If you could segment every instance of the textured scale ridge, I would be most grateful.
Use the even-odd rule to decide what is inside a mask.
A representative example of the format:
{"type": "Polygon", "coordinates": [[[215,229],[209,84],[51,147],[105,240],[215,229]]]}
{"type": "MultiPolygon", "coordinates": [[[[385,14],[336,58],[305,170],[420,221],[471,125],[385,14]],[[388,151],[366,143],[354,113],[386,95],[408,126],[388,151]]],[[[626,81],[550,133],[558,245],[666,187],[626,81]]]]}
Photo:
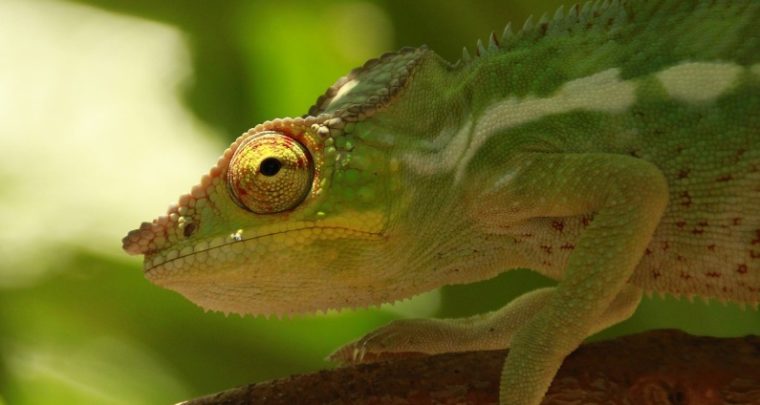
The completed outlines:
{"type": "Polygon", "coordinates": [[[316,102],[309,110],[307,116],[317,116],[332,108],[334,116],[350,121],[360,120],[369,116],[390,102],[396,94],[400,92],[413,76],[415,65],[426,50],[425,46],[420,48],[404,48],[396,52],[387,53],[378,58],[369,60],[362,66],[353,70],[347,75],[337,80],[316,102]],[[388,73],[389,79],[383,77],[376,82],[372,81],[373,76],[366,73],[376,74],[383,71],[388,73]],[[341,99],[347,90],[353,90],[351,99],[341,99]],[[360,91],[352,89],[358,83],[367,88],[360,91]],[[334,104],[338,104],[337,108],[334,104]]]}
{"type": "MultiPolygon", "coordinates": [[[[579,11],[578,4],[572,5],[565,14],[564,6],[559,6],[551,18],[545,12],[536,23],[532,15],[525,20],[521,29],[516,33],[512,32],[511,23],[507,23],[499,38],[493,32],[489,35],[488,46],[484,45],[479,39],[474,48],[476,57],[481,57],[501,51],[507,51],[520,41],[531,40],[537,40],[545,36],[560,35],[565,34],[575,26],[591,28],[594,21],[605,21],[605,26],[609,27],[624,23],[628,18],[624,6],[630,2],[628,0],[616,1],[591,1],[584,2],[579,11]]],[[[475,59],[471,57],[468,48],[464,47],[460,62],[466,64],[475,59]]]]}

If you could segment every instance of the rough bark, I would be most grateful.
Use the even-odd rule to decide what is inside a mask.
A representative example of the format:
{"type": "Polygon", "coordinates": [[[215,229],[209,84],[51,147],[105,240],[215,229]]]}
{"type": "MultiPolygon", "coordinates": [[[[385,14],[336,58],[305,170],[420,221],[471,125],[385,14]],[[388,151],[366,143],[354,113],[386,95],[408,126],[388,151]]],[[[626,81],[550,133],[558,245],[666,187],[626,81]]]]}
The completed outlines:
{"type": "MultiPolygon", "coordinates": [[[[659,330],[584,345],[567,357],[546,396],[543,404],[760,404],[760,337],[726,338],[698,337],[673,330],[659,330]]],[[[244,386],[184,402],[188,405],[233,404],[493,404],[497,402],[498,378],[506,351],[454,353],[430,356],[398,357],[375,363],[345,367],[244,386]]]]}

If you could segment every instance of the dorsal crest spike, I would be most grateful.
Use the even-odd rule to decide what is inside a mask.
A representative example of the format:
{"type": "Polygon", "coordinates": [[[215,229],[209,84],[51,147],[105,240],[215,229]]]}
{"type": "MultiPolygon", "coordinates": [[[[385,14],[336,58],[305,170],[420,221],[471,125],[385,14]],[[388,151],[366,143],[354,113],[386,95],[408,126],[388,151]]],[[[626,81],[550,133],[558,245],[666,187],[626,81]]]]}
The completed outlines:
{"type": "Polygon", "coordinates": [[[498,40],[494,32],[491,32],[490,36],[489,37],[489,43],[488,50],[492,52],[498,51],[500,47],[499,44],[498,40]]]}
{"type": "Polygon", "coordinates": [[[471,61],[472,59],[472,58],[467,48],[468,47],[463,47],[462,52],[462,59],[463,63],[467,63],[471,61]]]}
{"type": "MultiPolygon", "coordinates": [[[[564,7],[562,4],[556,11],[553,17],[553,21],[556,22],[560,21],[565,18],[564,7]]],[[[571,10],[577,6],[573,5],[571,9],[571,10]]]]}
{"type": "Polygon", "coordinates": [[[506,46],[509,42],[512,39],[513,35],[511,27],[511,22],[507,23],[502,33],[501,40],[501,45],[506,46]]]}
{"type": "Polygon", "coordinates": [[[533,30],[534,26],[533,17],[531,14],[526,20],[523,25],[522,30],[523,34],[533,30]]]}
{"type": "Polygon", "coordinates": [[[594,4],[592,0],[588,0],[590,1],[585,2],[579,12],[579,19],[583,22],[585,22],[590,16],[592,11],[593,5],[594,4]]]}
{"type": "Polygon", "coordinates": [[[540,27],[543,25],[544,25],[548,24],[549,20],[548,15],[547,13],[543,13],[539,19],[537,23],[537,26],[540,27]]]}
{"type": "Polygon", "coordinates": [[[480,39],[478,39],[476,45],[476,54],[479,56],[485,55],[487,52],[485,47],[480,39]]]}
{"type": "Polygon", "coordinates": [[[474,59],[507,50],[513,47],[515,43],[522,41],[535,41],[545,37],[557,35],[565,35],[574,31],[583,30],[593,27],[610,30],[629,20],[624,1],[616,0],[592,0],[585,3],[578,3],[566,10],[563,6],[559,6],[553,13],[543,14],[537,22],[530,16],[526,19],[521,29],[513,33],[510,22],[506,25],[500,36],[493,32],[488,37],[486,41],[478,40],[474,49],[476,55],[471,55],[467,49],[463,49],[462,62],[467,63],[474,59]],[[605,24],[595,24],[601,21],[605,24]]]}
{"type": "MultiPolygon", "coordinates": [[[[579,11],[578,4],[579,3],[574,3],[569,9],[567,15],[570,16],[577,15],[579,11]]],[[[560,6],[560,9],[564,8],[562,7],[564,6],[560,6]]]]}

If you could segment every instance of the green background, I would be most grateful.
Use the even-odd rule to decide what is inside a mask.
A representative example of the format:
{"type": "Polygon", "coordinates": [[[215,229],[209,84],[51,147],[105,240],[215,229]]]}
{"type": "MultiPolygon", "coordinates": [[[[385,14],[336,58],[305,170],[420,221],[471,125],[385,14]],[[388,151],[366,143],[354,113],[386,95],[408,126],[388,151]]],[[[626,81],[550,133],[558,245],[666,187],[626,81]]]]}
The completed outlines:
{"type": "MultiPolygon", "coordinates": [[[[118,253],[118,236],[104,242],[107,249],[73,237],[49,244],[26,243],[31,255],[24,261],[15,260],[16,251],[0,248],[0,267],[40,267],[39,275],[20,283],[0,283],[0,404],[87,403],[170,403],[252,382],[331,367],[322,359],[335,348],[400,315],[461,316],[498,308],[520,293],[551,282],[529,271],[515,271],[484,283],[449,287],[394,308],[387,307],[281,320],[206,313],[174,292],[155,287],[142,277],[140,260],[118,253]]],[[[56,7],[83,7],[98,16],[151,20],[179,31],[188,50],[191,75],[176,87],[175,98],[206,126],[217,144],[227,143],[248,128],[269,118],[301,115],[333,81],[367,59],[401,47],[425,44],[452,62],[460,57],[462,44],[469,47],[492,31],[500,32],[507,21],[522,22],[530,14],[552,13],[560,1],[335,1],[223,1],[83,0],[69,3],[59,2],[56,7]]],[[[653,298],[645,300],[634,317],[594,338],[601,338],[654,328],[675,327],[697,334],[732,336],[760,332],[760,314],[731,305],[653,298]]],[[[134,178],[132,183],[120,185],[132,194],[153,198],[141,184],[146,178],[134,178]]],[[[0,180],[25,181],[23,173],[0,172],[0,180]]],[[[125,207],[124,214],[134,226],[153,217],[136,216],[125,207]]],[[[117,157],[124,152],[117,149],[78,152],[117,157]]],[[[73,218],[94,214],[74,209],[57,214],[73,218]]],[[[61,81],[87,80],[87,66],[75,77],[59,77],[61,81]]],[[[13,198],[10,192],[8,183],[0,186],[0,201],[13,198]]],[[[60,132],[50,142],[65,143],[68,135],[60,132]]],[[[214,163],[210,160],[193,175],[199,176],[214,163]]],[[[130,228],[109,230],[108,235],[125,234],[130,228]]],[[[21,235],[29,229],[12,229],[5,234],[21,235]]],[[[5,64],[24,64],[24,59],[6,60],[5,64]]],[[[71,193],[93,193],[73,187],[71,193]]],[[[69,176],[89,176],[88,172],[77,172],[69,176]]],[[[109,229],[110,221],[97,225],[109,229]]],[[[56,220],[45,224],[55,228],[56,220]]]]}

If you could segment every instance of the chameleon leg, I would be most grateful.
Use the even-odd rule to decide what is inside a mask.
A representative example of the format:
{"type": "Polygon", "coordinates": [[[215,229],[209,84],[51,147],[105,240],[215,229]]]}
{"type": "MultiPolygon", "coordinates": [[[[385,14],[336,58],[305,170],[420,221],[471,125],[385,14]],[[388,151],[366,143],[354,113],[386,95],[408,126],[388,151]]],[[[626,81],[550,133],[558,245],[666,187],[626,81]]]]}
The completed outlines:
{"type": "MultiPolygon", "coordinates": [[[[383,353],[401,353],[410,352],[431,354],[452,352],[503,349],[509,347],[514,332],[546,305],[554,291],[555,287],[548,287],[527,292],[500,309],[489,313],[466,318],[448,319],[411,319],[394,321],[339,349],[330,356],[332,360],[351,363],[371,360],[375,357],[381,357],[383,353]]],[[[629,284],[614,300],[610,306],[591,328],[595,332],[626,319],[633,313],[641,299],[641,290],[629,284]]]]}
{"type": "Polygon", "coordinates": [[[371,332],[363,337],[340,348],[330,355],[331,360],[350,363],[368,361],[385,353],[401,353],[410,352],[431,354],[462,351],[502,349],[507,347],[514,331],[546,303],[554,288],[550,287],[528,292],[515,299],[502,309],[488,313],[465,318],[447,319],[408,319],[396,320],[371,332]]]}
{"type": "Polygon", "coordinates": [[[596,321],[610,306],[615,297],[619,295],[641,258],[667,205],[668,195],[667,183],[659,169],[648,162],[623,155],[597,154],[547,154],[536,156],[529,161],[526,168],[504,192],[520,205],[531,206],[531,216],[544,217],[595,213],[594,219],[582,234],[568,262],[563,278],[546,304],[517,331],[512,339],[512,347],[504,366],[500,387],[500,400],[502,404],[539,404],[563,359],[593,331],[596,321]]]}

